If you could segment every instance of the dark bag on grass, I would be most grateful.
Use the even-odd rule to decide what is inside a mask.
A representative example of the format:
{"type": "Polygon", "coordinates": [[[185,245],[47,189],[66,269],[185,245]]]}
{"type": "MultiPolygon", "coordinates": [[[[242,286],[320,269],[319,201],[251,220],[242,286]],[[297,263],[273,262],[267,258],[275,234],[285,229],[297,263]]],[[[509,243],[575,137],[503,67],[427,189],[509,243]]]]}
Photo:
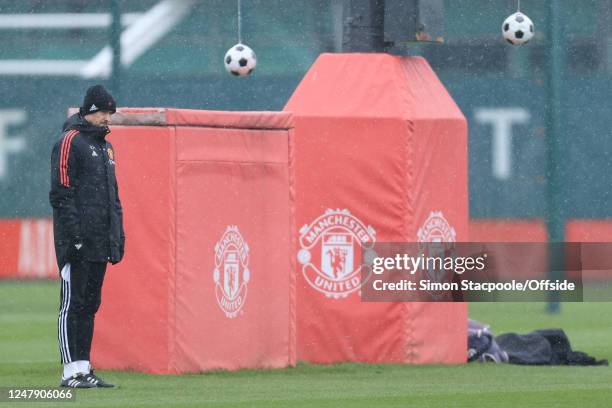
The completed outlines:
{"type": "Polygon", "coordinates": [[[474,320],[468,319],[468,362],[478,361],[481,362],[485,362],[508,363],[508,356],[498,345],[493,335],[490,331],[488,326],[474,320]]]}
{"type": "Polygon", "coordinates": [[[495,337],[497,344],[507,353],[510,364],[535,365],[608,365],[608,360],[598,360],[582,352],[571,350],[570,341],[562,329],[545,329],[534,331],[528,334],[506,333],[495,337]]]}

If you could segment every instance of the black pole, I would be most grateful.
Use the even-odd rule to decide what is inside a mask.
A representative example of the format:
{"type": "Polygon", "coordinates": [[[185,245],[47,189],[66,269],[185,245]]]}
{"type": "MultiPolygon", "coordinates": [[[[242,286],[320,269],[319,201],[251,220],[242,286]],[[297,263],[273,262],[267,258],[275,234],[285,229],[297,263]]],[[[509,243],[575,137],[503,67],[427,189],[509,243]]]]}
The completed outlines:
{"type": "Polygon", "coordinates": [[[121,65],[121,47],[120,42],[122,26],[121,23],[121,17],[120,0],[111,0],[111,10],[112,22],[110,28],[110,42],[112,50],[112,61],[111,84],[110,86],[116,100],[118,100],[120,95],[122,70],[121,65]]]}
{"type": "MultiPolygon", "coordinates": [[[[564,61],[563,34],[560,14],[563,7],[558,0],[549,0],[547,38],[548,60],[548,74],[546,91],[546,219],[549,244],[549,279],[554,280],[564,278],[565,262],[565,254],[563,242],[565,241],[565,210],[561,167],[563,163],[560,118],[560,91],[562,80],[564,61]]],[[[550,293],[548,305],[548,311],[552,313],[560,312],[560,293],[555,291],[550,293]]]]}
{"type": "Polygon", "coordinates": [[[343,33],[343,52],[385,52],[384,29],[385,0],[344,0],[343,11],[344,16],[343,33]]]}

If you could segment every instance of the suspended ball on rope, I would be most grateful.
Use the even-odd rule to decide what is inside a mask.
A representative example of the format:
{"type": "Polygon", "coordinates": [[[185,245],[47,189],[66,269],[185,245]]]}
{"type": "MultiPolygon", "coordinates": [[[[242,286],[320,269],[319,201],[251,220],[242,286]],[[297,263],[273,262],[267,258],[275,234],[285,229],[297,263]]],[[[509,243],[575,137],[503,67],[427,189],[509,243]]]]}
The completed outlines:
{"type": "Polygon", "coordinates": [[[251,48],[243,44],[239,43],[229,49],[225,55],[224,63],[227,71],[235,76],[247,76],[251,74],[256,66],[257,62],[255,53],[251,48]]]}
{"type": "Polygon", "coordinates": [[[516,12],[508,17],[503,23],[502,28],[502,33],[507,42],[513,45],[522,45],[527,43],[534,35],[534,25],[530,18],[521,12],[516,12]]]}

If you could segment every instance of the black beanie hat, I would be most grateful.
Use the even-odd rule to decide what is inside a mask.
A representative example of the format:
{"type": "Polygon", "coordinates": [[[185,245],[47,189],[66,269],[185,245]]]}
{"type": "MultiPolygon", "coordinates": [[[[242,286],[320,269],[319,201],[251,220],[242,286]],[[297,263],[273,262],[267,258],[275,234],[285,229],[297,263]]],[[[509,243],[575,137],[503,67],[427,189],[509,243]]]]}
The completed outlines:
{"type": "Polygon", "coordinates": [[[98,111],[106,111],[114,113],[116,112],[116,104],[111,94],[101,85],[96,85],[88,88],[81,109],[81,114],[84,116],[88,114],[97,112],[98,111]]]}

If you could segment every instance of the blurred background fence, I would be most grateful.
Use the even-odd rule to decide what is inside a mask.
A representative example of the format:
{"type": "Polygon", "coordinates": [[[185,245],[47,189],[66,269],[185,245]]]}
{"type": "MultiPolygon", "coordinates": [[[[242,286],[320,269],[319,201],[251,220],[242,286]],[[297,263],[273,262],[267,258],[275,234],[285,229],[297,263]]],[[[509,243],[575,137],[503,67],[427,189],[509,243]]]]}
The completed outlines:
{"type": "MultiPolygon", "coordinates": [[[[97,82],[108,85],[117,96],[120,106],[153,106],[229,110],[281,110],[305,72],[321,52],[341,52],[343,15],[342,0],[243,0],[243,39],[258,55],[258,67],[252,77],[236,79],[226,73],[222,62],[225,51],[236,42],[236,2],[216,0],[121,0],[123,35],[139,39],[123,49],[124,64],[120,82],[114,84],[108,75],[110,34],[110,1],[64,0],[0,0],[0,218],[45,218],[51,216],[48,202],[50,149],[57,138],[68,107],[80,104],[86,87],[97,82]]],[[[393,51],[404,55],[425,55],[464,113],[469,123],[469,168],[470,214],[473,219],[503,218],[537,220],[545,214],[545,89],[547,60],[545,30],[548,17],[546,1],[522,0],[522,10],[535,22],[537,35],[528,46],[509,47],[501,38],[501,22],[517,9],[515,0],[445,0],[444,5],[445,44],[398,45],[393,51]]],[[[603,219],[612,216],[612,34],[608,28],[612,17],[612,0],[561,0],[560,16],[565,57],[562,64],[561,115],[561,155],[563,187],[561,209],[570,219],[603,219]]]]}

